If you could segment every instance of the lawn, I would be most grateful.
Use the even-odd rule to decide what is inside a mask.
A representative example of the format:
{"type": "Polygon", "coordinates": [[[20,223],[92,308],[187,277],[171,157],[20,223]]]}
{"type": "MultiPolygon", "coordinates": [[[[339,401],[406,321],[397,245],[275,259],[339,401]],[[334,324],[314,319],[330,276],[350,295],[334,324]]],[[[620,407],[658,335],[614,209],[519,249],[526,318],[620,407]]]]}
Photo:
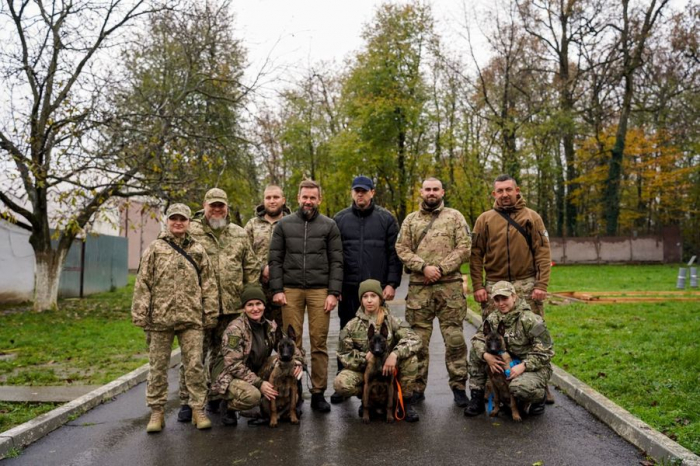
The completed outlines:
{"type": "MultiPolygon", "coordinates": [[[[697,371],[700,364],[700,301],[668,302],[657,303],[591,304],[548,305],[546,309],[547,323],[555,342],[555,363],[652,426],[695,453],[700,455],[700,376],[697,371]]],[[[675,290],[678,265],[648,266],[556,266],[552,268],[550,292],[565,291],[662,291],[675,290]]]]}
{"type": "MultiPolygon", "coordinates": [[[[115,291],[93,295],[83,299],[67,299],[59,301],[59,311],[31,312],[31,305],[5,305],[0,308],[0,385],[98,385],[107,383],[147,363],[147,350],[143,331],[131,324],[130,310],[134,279],[131,275],[128,286],[115,291]]],[[[15,426],[57,406],[49,403],[0,403],[0,432],[15,426]]]]}

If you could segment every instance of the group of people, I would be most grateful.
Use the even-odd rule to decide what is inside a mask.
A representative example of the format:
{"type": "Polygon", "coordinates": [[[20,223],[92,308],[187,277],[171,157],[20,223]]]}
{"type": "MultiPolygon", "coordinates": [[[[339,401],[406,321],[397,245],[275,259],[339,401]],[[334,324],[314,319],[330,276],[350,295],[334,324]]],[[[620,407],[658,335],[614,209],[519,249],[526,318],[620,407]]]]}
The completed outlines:
{"type": "Polygon", "coordinates": [[[547,232],[539,215],[527,207],[514,178],[503,174],[494,181],[494,208],[480,215],[472,232],[460,211],[445,206],[443,184],[434,177],[422,181],[420,209],[408,215],[400,228],[392,213],[374,203],[374,181],[364,176],[355,177],[351,187],[352,205],[330,218],[319,212],[323,189],[313,180],[302,181],[298,190],[298,210],[292,214],[280,186],[268,186],[253,218],[242,228],[229,221],[227,193],[215,187],[206,193],[202,210],[193,214],[185,204],[171,204],[166,213],[166,228],[143,254],[135,286],[132,313],[133,323],[145,329],[149,348],[150,370],[147,385],[147,401],[152,413],[146,431],[159,433],[164,427],[164,408],[167,398],[167,371],[173,339],[177,336],[181,350],[178,422],[192,422],[199,430],[212,427],[206,412],[220,413],[223,425],[237,425],[239,412],[254,409],[263,398],[274,399],[278,394],[268,380],[275,363],[273,352],[283,329],[291,328],[297,346],[295,375],[301,380],[306,355],[302,345],[304,319],[309,317],[311,409],[325,413],[332,409],[325,396],[328,378],[327,343],[331,313],[337,306],[341,329],[337,352],[338,368],[330,401],[337,404],[362,393],[363,373],[369,357],[367,334],[371,325],[387,324],[389,353],[382,372],[397,372],[402,391],[406,422],[419,421],[415,405],[424,400],[428,378],[429,344],[436,317],[445,343],[445,360],[454,401],[468,417],[483,413],[487,371],[500,372],[510,369],[511,389],[530,415],[543,413],[545,402],[554,402],[546,387],[551,374],[552,342],[544,321],[543,305],[549,278],[550,256],[547,232]],[[483,317],[495,328],[504,322],[507,350],[521,362],[511,369],[486,349],[482,328],[474,335],[469,357],[462,327],[467,311],[461,266],[468,261],[475,300],[481,304],[483,317]],[[394,298],[404,272],[410,275],[405,322],[392,314],[386,303],[394,298]],[[468,381],[472,399],[465,392],[468,381]]]}

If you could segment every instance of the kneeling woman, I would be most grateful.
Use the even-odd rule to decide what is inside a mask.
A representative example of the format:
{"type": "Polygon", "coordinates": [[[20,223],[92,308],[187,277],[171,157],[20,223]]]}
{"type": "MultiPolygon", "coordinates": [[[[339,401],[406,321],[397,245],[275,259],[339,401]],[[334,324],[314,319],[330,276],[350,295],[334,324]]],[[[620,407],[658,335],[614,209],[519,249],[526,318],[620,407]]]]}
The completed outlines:
{"type": "Polygon", "coordinates": [[[407,423],[419,421],[419,416],[413,408],[411,400],[416,377],[419,373],[419,362],[417,356],[422,344],[419,336],[412,330],[408,324],[391,315],[388,308],[384,303],[380,282],[376,280],[366,280],[359,285],[359,296],[361,305],[356,314],[341,331],[339,336],[338,357],[344,368],[334,379],[334,388],[337,394],[344,397],[361,396],[363,388],[363,375],[368,361],[371,357],[368,340],[368,330],[371,323],[378,328],[386,321],[389,332],[387,340],[388,348],[393,348],[383,367],[383,373],[389,373],[398,367],[398,378],[402,388],[407,423]]]}
{"type": "MultiPolygon", "coordinates": [[[[277,344],[276,324],[263,318],[267,297],[260,286],[249,285],[245,288],[241,296],[244,314],[232,321],[223,333],[221,353],[223,361],[216,364],[213,376],[216,380],[212,386],[213,391],[222,395],[228,400],[227,410],[222,419],[224,425],[237,425],[237,411],[249,410],[259,406],[262,396],[270,400],[275,399],[279,394],[268,380],[277,358],[271,355],[277,344]]],[[[297,365],[294,374],[298,379],[302,371],[303,356],[297,347],[294,358],[297,365]]]]}

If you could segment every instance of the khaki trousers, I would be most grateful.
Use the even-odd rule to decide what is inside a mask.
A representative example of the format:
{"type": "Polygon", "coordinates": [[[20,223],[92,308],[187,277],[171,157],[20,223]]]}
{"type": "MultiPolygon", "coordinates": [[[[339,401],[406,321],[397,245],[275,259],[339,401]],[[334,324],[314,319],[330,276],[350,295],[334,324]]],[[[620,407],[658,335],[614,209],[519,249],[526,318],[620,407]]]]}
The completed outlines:
{"type": "Polygon", "coordinates": [[[327,387],[328,371],[328,363],[327,340],[329,330],[330,314],[324,311],[325,301],[328,295],[327,289],[310,289],[284,288],[287,304],[282,309],[282,315],[285,329],[291,324],[297,335],[296,346],[303,349],[302,342],[305,311],[308,311],[311,354],[311,393],[324,393],[327,387]]]}

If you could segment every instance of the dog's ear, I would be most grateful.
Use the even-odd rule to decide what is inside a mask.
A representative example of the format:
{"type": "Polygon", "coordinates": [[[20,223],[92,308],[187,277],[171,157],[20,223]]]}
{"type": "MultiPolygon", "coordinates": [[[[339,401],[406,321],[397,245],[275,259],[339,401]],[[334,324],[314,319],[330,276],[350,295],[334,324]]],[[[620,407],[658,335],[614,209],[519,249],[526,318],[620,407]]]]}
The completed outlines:
{"type": "Polygon", "coordinates": [[[483,323],[483,334],[486,335],[491,333],[491,327],[488,321],[486,319],[483,323]]]}
{"type": "Polygon", "coordinates": [[[296,333],[294,330],[294,329],[291,324],[288,327],[287,332],[287,336],[291,339],[295,341],[296,341],[296,333]]]}
{"type": "Polygon", "coordinates": [[[505,324],[504,322],[500,322],[497,330],[500,335],[503,336],[505,333],[505,324]]]}
{"type": "Polygon", "coordinates": [[[374,337],[375,333],[375,328],[374,324],[370,324],[369,328],[368,329],[368,339],[370,339],[370,340],[374,337]]]}
{"type": "Polygon", "coordinates": [[[388,327],[386,322],[387,321],[383,322],[380,330],[380,334],[385,338],[388,338],[388,327]]]}
{"type": "Polygon", "coordinates": [[[282,340],[283,336],[282,328],[278,326],[276,329],[275,334],[275,341],[278,343],[282,340]]]}

